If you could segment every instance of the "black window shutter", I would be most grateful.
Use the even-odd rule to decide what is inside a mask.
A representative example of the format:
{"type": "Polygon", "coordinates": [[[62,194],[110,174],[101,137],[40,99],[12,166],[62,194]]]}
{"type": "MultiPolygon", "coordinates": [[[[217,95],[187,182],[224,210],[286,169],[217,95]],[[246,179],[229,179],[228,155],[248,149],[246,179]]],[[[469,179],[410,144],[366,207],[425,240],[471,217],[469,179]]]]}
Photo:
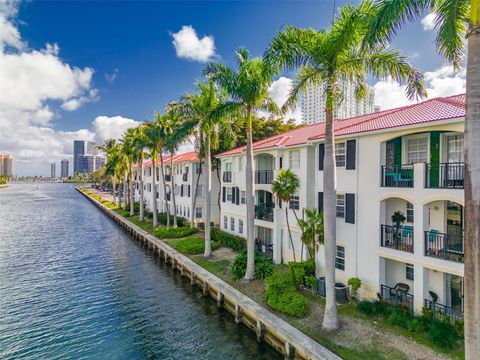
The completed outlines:
{"type": "Polygon", "coordinates": [[[240,201],[240,190],[237,186],[235,189],[236,191],[236,205],[239,205],[240,201]]]}
{"type": "Polygon", "coordinates": [[[184,187],[182,183],[181,188],[181,195],[183,198],[184,191],[184,187]]]}
{"type": "Polygon", "coordinates": [[[222,187],[222,202],[225,202],[226,200],[226,188],[224,187],[222,187]]]}
{"type": "Polygon", "coordinates": [[[283,157],[280,157],[279,160],[279,168],[282,169],[283,167],[283,157]]]}
{"type": "Polygon", "coordinates": [[[355,170],[356,166],[356,140],[348,140],[346,146],[346,169],[349,170],[355,170]]]}
{"type": "Polygon", "coordinates": [[[318,192],[318,212],[321,213],[323,212],[323,192],[318,192]]]}
{"type": "Polygon", "coordinates": [[[345,197],[345,222],[348,223],[354,224],[355,222],[355,194],[351,193],[347,193],[345,197]]]}
{"type": "Polygon", "coordinates": [[[190,197],[191,187],[191,185],[188,185],[188,197],[190,197]]]}
{"type": "Polygon", "coordinates": [[[231,188],[232,194],[232,199],[231,201],[234,205],[236,202],[236,192],[234,187],[231,188]]]}
{"type": "Polygon", "coordinates": [[[325,149],[324,144],[319,144],[319,149],[318,153],[319,157],[319,170],[323,170],[324,168],[324,159],[325,149]]]}

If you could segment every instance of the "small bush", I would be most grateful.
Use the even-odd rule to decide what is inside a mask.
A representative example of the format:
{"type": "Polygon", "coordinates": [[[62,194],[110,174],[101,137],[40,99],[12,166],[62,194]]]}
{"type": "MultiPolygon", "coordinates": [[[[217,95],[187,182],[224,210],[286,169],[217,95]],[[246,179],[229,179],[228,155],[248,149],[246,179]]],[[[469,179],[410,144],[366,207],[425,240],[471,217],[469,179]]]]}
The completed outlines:
{"type": "MultiPolygon", "coordinates": [[[[186,238],[181,240],[177,240],[169,241],[168,244],[177,250],[185,254],[200,254],[204,253],[205,249],[205,242],[203,238],[197,237],[186,238]]],[[[212,242],[212,250],[215,250],[219,248],[219,244],[216,242],[212,242]]]]}
{"type": "Polygon", "coordinates": [[[455,329],[450,323],[442,322],[437,320],[433,320],[430,325],[428,330],[427,335],[430,341],[435,345],[441,348],[446,348],[450,349],[454,347],[457,343],[458,337],[457,333],[455,329]]]}
{"type": "Polygon", "coordinates": [[[305,284],[311,289],[313,294],[315,294],[316,290],[316,277],[312,275],[308,275],[306,276],[305,277],[305,284]]]}
{"type": "Polygon", "coordinates": [[[382,302],[378,301],[362,301],[357,304],[357,310],[361,313],[371,316],[371,315],[382,316],[389,315],[391,312],[388,305],[382,302]]]}
{"type": "Polygon", "coordinates": [[[193,234],[199,231],[197,230],[199,229],[192,227],[193,228],[188,227],[166,228],[160,227],[154,229],[154,235],[158,237],[163,239],[172,238],[182,238],[193,234]]]}
{"type": "Polygon", "coordinates": [[[352,296],[353,297],[355,298],[357,295],[357,293],[360,288],[362,283],[361,279],[354,277],[355,278],[350,278],[347,283],[350,287],[352,296]]]}
{"type": "Polygon", "coordinates": [[[291,273],[285,275],[275,271],[271,276],[266,279],[266,287],[264,299],[267,304],[274,309],[286,314],[300,318],[305,316],[308,311],[308,303],[307,299],[296,291],[295,282],[291,273]]]}
{"type": "MultiPolygon", "coordinates": [[[[166,225],[167,223],[167,213],[163,212],[165,213],[158,213],[158,222],[163,225],[166,225]]],[[[188,225],[189,224],[188,220],[182,217],[177,216],[177,226],[179,227],[183,227],[188,225]]],[[[171,213],[170,215],[170,225],[173,225],[173,221],[174,217],[171,213]]]]}
{"type": "MultiPolygon", "coordinates": [[[[273,264],[271,259],[261,254],[256,252],[255,255],[255,279],[263,279],[272,274],[273,270],[273,264]]],[[[232,265],[231,276],[233,280],[237,280],[243,278],[245,274],[247,265],[247,253],[248,252],[244,251],[236,257],[232,265]]]]}
{"type": "Polygon", "coordinates": [[[240,252],[246,250],[246,241],[244,238],[230,234],[221,230],[217,228],[211,228],[211,237],[213,241],[219,242],[222,246],[230,248],[235,251],[240,252]]]}
{"type": "Polygon", "coordinates": [[[306,285],[306,277],[311,276],[315,276],[315,260],[311,259],[303,262],[291,262],[287,264],[292,274],[295,281],[297,288],[301,285],[306,285]]]}

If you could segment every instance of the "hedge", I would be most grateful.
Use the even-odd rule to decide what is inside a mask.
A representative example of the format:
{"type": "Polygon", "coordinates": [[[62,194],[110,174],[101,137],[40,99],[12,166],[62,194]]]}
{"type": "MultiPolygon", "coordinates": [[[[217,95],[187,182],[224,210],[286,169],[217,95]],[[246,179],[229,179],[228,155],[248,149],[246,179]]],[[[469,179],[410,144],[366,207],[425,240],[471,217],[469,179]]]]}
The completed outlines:
{"type": "MultiPolygon", "coordinates": [[[[255,259],[254,257],[255,265],[255,273],[254,277],[257,279],[263,279],[272,274],[273,270],[273,265],[272,260],[268,257],[257,252],[255,252],[255,259]]],[[[237,280],[243,278],[246,272],[247,262],[247,251],[245,250],[240,254],[236,257],[232,265],[232,279],[237,280]]]]}
{"type": "Polygon", "coordinates": [[[212,241],[219,242],[222,246],[230,248],[235,251],[240,252],[246,250],[246,241],[244,238],[230,234],[221,230],[218,228],[211,228],[211,237],[212,241]]]}
{"type": "Polygon", "coordinates": [[[182,227],[172,228],[158,227],[154,229],[154,235],[158,237],[163,239],[172,238],[182,238],[193,234],[199,231],[197,230],[199,229],[192,227],[182,227]]]}
{"type": "MultiPolygon", "coordinates": [[[[165,213],[158,213],[157,217],[159,224],[166,225],[167,223],[167,213],[163,212],[165,213]]],[[[184,227],[189,225],[189,221],[186,219],[182,217],[177,216],[177,226],[180,227],[184,227]]],[[[153,213],[150,211],[145,211],[145,216],[146,216],[151,219],[153,218],[153,213]]],[[[174,218],[172,214],[170,214],[170,225],[173,225],[173,220],[174,218]]]]}
{"type": "Polygon", "coordinates": [[[291,273],[285,274],[275,271],[274,271],[272,275],[265,280],[266,287],[264,299],[267,304],[274,309],[289,315],[300,318],[306,315],[309,307],[307,298],[296,291],[296,287],[295,282],[291,273]]]}
{"type": "MultiPolygon", "coordinates": [[[[204,253],[205,249],[205,242],[203,238],[197,237],[190,237],[180,240],[173,240],[166,242],[166,243],[174,248],[179,251],[185,254],[200,254],[204,253]]],[[[212,250],[218,249],[220,245],[216,242],[212,242],[212,250]]]]}

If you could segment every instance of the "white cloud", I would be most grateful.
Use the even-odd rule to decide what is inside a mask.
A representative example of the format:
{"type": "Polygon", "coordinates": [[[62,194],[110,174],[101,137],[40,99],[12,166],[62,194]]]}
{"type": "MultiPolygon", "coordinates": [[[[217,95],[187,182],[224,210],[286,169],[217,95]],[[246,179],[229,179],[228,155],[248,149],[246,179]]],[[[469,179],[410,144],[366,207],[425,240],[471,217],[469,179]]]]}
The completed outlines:
{"type": "Polygon", "coordinates": [[[424,30],[429,31],[434,29],[435,27],[435,19],[437,15],[434,13],[428,13],[423,19],[422,17],[421,23],[423,27],[424,30]]]}
{"type": "MultiPolygon", "coordinates": [[[[269,89],[269,93],[271,97],[279,107],[283,106],[288,97],[290,93],[293,81],[289,78],[285,77],[281,77],[274,81],[273,81],[269,89]]],[[[284,119],[289,119],[294,118],[297,122],[301,122],[301,112],[299,106],[293,111],[290,110],[284,115],[284,119]]],[[[262,111],[257,114],[258,116],[267,117],[270,115],[266,112],[262,111]]]]}
{"type": "MultiPolygon", "coordinates": [[[[444,66],[429,72],[425,73],[426,88],[429,98],[449,96],[466,92],[466,77],[465,70],[456,73],[451,66],[444,66]]],[[[376,82],[374,86],[375,94],[375,103],[380,106],[382,110],[388,109],[415,103],[415,101],[408,100],[405,94],[405,86],[390,80],[376,82]]]]}
{"type": "Polygon", "coordinates": [[[108,83],[113,83],[117,77],[118,73],[118,69],[116,67],[111,74],[109,74],[105,73],[105,78],[108,83]]]}
{"type": "Polygon", "coordinates": [[[117,139],[121,138],[123,134],[127,129],[138,126],[141,123],[138,121],[120,116],[109,117],[107,116],[97,116],[92,124],[95,134],[96,134],[95,139],[98,144],[102,144],[106,139],[112,138],[117,139]]]}
{"type": "Polygon", "coordinates": [[[213,37],[207,35],[200,39],[192,26],[188,25],[189,26],[182,26],[182,29],[178,32],[172,34],[174,48],[175,46],[176,54],[179,57],[201,62],[206,62],[215,56],[215,46],[213,37]]]}

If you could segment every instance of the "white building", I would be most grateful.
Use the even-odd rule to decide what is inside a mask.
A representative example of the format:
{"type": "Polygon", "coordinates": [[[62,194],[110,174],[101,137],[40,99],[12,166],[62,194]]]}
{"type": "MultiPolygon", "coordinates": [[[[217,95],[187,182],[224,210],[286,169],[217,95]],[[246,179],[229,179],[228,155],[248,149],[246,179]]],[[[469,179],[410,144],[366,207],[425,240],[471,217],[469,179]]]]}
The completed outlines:
{"type": "MultiPolygon", "coordinates": [[[[173,205],[173,198],[171,189],[175,190],[176,214],[189,220],[193,220],[198,226],[203,227],[205,219],[205,202],[206,178],[204,175],[205,168],[202,162],[198,158],[196,152],[190,152],[176,155],[172,157],[164,155],[163,162],[166,185],[164,188],[160,170],[160,160],[156,160],[156,185],[158,190],[157,197],[157,208],[158,212],[167,212],[167,205],[164,197],[166,190],[169,213],[173,215],[174,210],[173,205]]],[[[218,225],[219,213],[218,201],[219,199],[219,183],[216,171],[212,171],[211,177],[212,181],[211,216],[211,220],[214,225],[218,225]]],[[[144,195],[146,202],[146,208],[151,211],[152,207],[152,162],[147,160],[144,164],[145,179],[144,177],[144,195]]],[[[134,181],[135,181],[135,201],[139,201],[140,197],[139,188],[139,169],[137,164],[134,181]]]]}
{"type": "MultiPolygon", "coordinates": [[[[374,112],[374,91],[372,87],[367,87],[367,93],[365,98],[361,100],[357,100],[355,94],[355,88],[349,79],[340,81],[341,90],[344,95],[343,101],[335,107],[334,114],[334,119],[343,119],[374,112]]],[[[323,85],[310,85],[306,91],[302,95],[301,105],[302,117],[302,121],[306,124],[312,124],[326,121],[325,120],[325,104],[326,98],[324,93],[323,85]]]]}
{"type": "MultiPolygon", "coordinates": [[[[335,121],[337,177],[337,234],[336,273],[337,281],[346,283],[349,278],[357,277],[362,280],[361,297],[375,299],[379,293],[385,300],[408,305],[417,311],[434,300],[437,308],[447,312],[454,318],[462,316],[463,302],[463,144],[465,95],[433,99],[418,104],[335,121]],[[399,210],[406,218],[398,228],[392,220],[392,215],[399,210]]],[[[255,169],[255,236],[261,239],[263,251],[272,256],[275,263],[293,261],[293,253],[286,226],[285,210],[272,194],[271,183],[280,169],[289,168],[297,174],[300,180],[300,188],[291,205],[301,218],[303,208],[323,208],[323,144],[324,122],[301,128],[254,143],[255,169]]],[[[222,164],[222,201],[220,225],[223,230],[242,236],[246,234],[245,177],[245,147],[219,154],[222,164]]],[[[300,230],[292,209],[289,213],[297,262],[301,254],[300,230]]],[[[323,273],[324,255],[323,246],[319,246],[317,260],[318,269],[323,273]]]]}

